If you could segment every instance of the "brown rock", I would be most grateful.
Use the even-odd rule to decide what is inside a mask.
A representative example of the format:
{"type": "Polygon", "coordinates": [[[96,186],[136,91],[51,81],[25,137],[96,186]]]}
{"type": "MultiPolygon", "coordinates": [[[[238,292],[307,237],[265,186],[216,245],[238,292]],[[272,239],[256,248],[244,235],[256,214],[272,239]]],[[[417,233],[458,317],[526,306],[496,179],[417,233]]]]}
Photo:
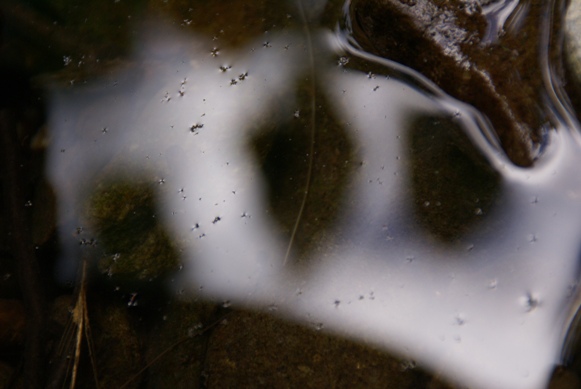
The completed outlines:
{"type": "MultiPolygon", "coordinates": [[[[432,379],[426,372],[417,367],[414,361],[403,361],[380,351],[346,339],[329,335],[317,330],[322,325],[315,325],[309,329],[277,319],[265,314],[245,312],[235,312],[213,330],[207,352],[206,365],[207,387],[212,388],[348,388],[388,388],[407,389],[428,387],[432,379]]],[[[441,384],[440,388],[451,388],[441,384]]]]}
{"type": "Polygon", "coordinates": [[[547,106],[543,75],[548,69],[543,69],[543,63],[549,55],[544,38],[549,33],[544,26],[549,25],[550,3],[542,2],[524,2],[518,6],[500,29],[495,31],[486,15],[486,6],[477,1],[466,2],[457,0],[448,1],[430,0],[426,1],[384,0],[354,0],[351,5],[350,12],[354,37],[365,50],[408,66],[422,73],[451,95],[474,106],[487,116],[498,136],[503,148],[514,163],[523,166],[531,165],[543,146],[543,132],[550,128],[553,117],[551,108],[547,106]]]}

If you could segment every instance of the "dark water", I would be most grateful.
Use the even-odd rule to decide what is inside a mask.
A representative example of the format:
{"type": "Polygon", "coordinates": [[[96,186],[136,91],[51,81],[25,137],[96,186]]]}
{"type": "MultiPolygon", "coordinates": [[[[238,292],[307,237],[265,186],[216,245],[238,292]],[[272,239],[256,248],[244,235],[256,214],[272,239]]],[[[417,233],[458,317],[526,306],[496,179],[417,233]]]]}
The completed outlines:
{"type": "MultiPolygon", "coordinates": [[[[63,72],[35,78],[46,94],[46,134],[37,136],[46,143],[45,173],[55,193],[59,255],[53,272],[58,283],[77,283],[80,259],[87,260],[96,286],[92,293],[113,296],[127,308],[194,302],[262,311],[301,325],[371,344],[461,385],[486,388],[545,388],[555,365],[562,362],[562,350],[571,318],[577,307],[581,221],[581,179],[578,173],[579,137],[577,121],[554,91],[550,71],[546,69],[547,105],[553,114],[541,152],[531,168],[518,167],[508,157],[489,122],[478,110],[445,94],[427,78],[409,68],[361,51],[350,34],[343,4],[319,2],[244,5],[208,2],[204,5],[150,4],[123,29],[122,39],[128,39],[126,53],[98,68],[96,55],[84,61],[77,53],[63,56],[63,72]]],[[[490,24],[485,37],[490,42],[514,8],[511,2],[485,8],[490,24]]],[[[152,310],[143,321],[166,321],[165,310],[152,310]]],[[[137,350],[130,341],[124,350],[137,350]]]]}

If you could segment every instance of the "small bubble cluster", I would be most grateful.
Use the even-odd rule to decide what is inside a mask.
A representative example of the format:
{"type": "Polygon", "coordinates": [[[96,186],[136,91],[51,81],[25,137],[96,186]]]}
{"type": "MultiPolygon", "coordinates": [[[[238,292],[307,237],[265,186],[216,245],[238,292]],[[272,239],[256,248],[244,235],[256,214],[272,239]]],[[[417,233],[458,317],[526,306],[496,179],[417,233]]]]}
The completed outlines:
{"type": "Polygon", "coordinates": [[[169,103],[171,101],[171,97],[169,93],[170,92],[165,92],[165,93],[162,99],[161,98],[161,102],[169,103]]]}
{"type": "Polygon", "coordinates": [[[83,238],[79,240],[79,245],[82,246],[89,246],[93,247],[97,246],[98,243],[96,239],[92,238],[88,239],[83,238]]]}
{"type": "Polygon", "coordinates": [[[240,82],[245,81],[248,76],[248,72],[243,72],[245,73],[240,73],[237,78],[235,78],[231,79],[230,84],[231,86],[236,85],[240,82]]]}
{"type": "Polygon", "coordinates": [[[199,130],[203,128],[204,126],[204,124],[202,123],[194,123],[194,124],[190,126],[189,131],[195,135],[199,134],[199,130]]]}
{"type": "Polygon", "coordinates": [[[185,78],[181,81],[180,86],[180,87],[178,91],[178,95],[179,97],[183,97],[185,94],[186,90],[187,78],[185,78]]]}
{"type": "Polygon", "coordinates": [[[413,360],[405,360],[400,363],[400,368],[402,372],[415,369],[417,367],[417,363],[413,360]]]}

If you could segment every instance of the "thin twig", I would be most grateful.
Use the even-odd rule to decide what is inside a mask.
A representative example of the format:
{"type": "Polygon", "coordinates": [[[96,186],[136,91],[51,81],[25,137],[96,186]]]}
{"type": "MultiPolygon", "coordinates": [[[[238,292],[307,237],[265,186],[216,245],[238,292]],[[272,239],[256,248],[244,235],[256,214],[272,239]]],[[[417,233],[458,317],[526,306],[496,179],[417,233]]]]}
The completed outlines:
{"type": "Polygon", "coordinates": [[[297,0],[297,3],[303,24],[303,28],[307,41],[307,47],[309,56],[310,74],[310,88],[312,93],[311,103],[310,124],[311,128],[307,176],[305,184],[305,188],[300,207],[292,231],[283,262],[283,267],[287,263],[291,250],[293,246],[300,222],[301,222],[311,185],[314,160],[315,138],[316,116],[316,78],[313,44],[309,25],[302,2],[302,0],[297,0]]]}

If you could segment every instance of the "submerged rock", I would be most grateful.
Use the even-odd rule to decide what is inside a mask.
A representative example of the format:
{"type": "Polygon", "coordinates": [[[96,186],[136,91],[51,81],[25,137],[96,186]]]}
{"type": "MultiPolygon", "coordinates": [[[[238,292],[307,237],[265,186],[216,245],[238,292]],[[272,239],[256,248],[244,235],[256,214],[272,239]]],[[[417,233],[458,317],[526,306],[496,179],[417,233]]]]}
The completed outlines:
{"type": "Polygon", "coordinates": [[[502,147],[513,162],[521,166],[530,166],[542,150],[546,129],[551,128],[552,114],[546,106],[545,78],[543,64],[549,54],[546,45],[546,26],[551,22],[551,2],[521,2],[517,4],[512,3],[471,1],[454,1],[354,0],[351,5],[350,14],[354,37],[364,50],[408,66],[422,73],[451,95],[474,106],[487,116],[500,140],[502,147]]]}
{"type": "Polygon", "coordinates": [[[216,327],[208,346],[206,364],[207,387],[214,388],[249,387],[315,388],[328,387],[349,388],[353,387],[382,388],[389,387],[405,389],[410,388],[433,388],[448,389],[453,387],[428,375],[423,369],[418,368],[414,360],[402,360],[385,354],[364,344],[360,344],[338,337],[319,332],[320,324],[315,325],[310,329],[284,322],[269,315],[242,311],[233,313],[226,321],[216,327]]]}

